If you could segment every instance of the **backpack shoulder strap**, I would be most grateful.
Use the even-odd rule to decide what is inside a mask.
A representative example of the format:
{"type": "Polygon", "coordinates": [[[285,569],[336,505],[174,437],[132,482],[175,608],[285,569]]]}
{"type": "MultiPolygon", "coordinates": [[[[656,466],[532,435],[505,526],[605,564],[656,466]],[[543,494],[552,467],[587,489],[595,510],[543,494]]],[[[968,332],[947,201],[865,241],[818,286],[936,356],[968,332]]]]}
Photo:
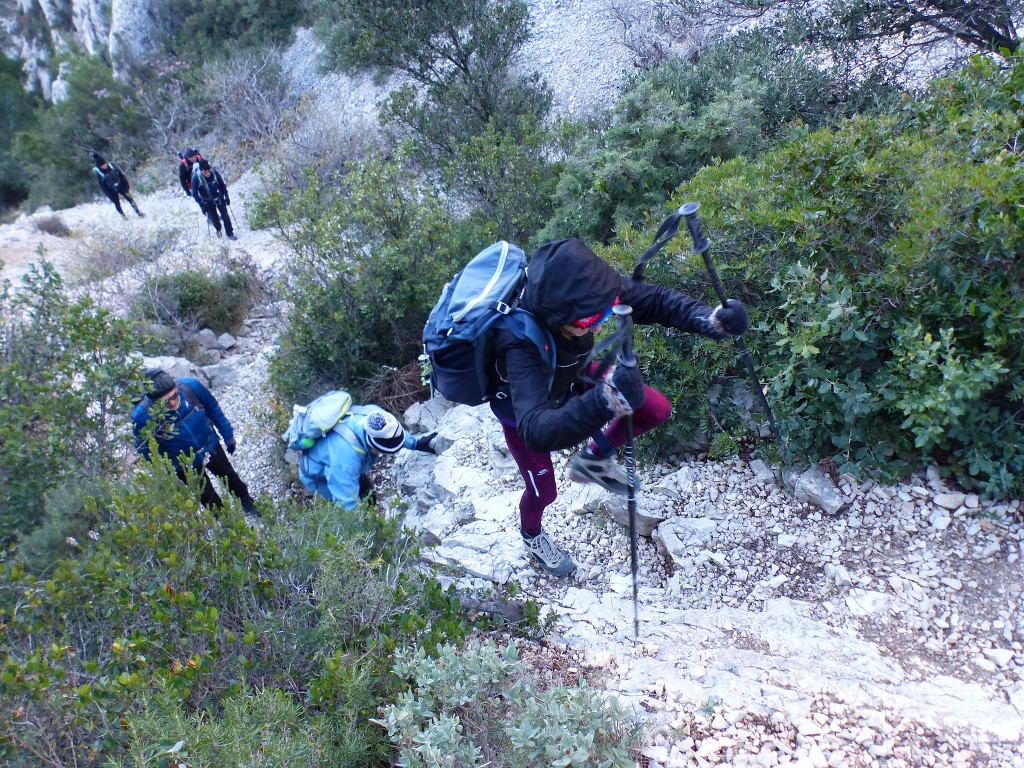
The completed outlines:
{"type": "Polygon", "coordinates": [[[359,455],[365,455],[367,452],[354,432],[346,423],[351,419],[351,415],[347,415],[335,425],[332,430],[343,437],[359,455]]]}
{"type": "Polygon", "coordinates": [[[528,340],[534,344],[549,370],[548,383],[549,391],[554,379],[554,374],[556,367],[556,354],[554,338],[548,330],[541,326],[529,311],[518,307],[502,317],[502,324],[519,339],[528,340]]]}
{"type": "MultiPolygon", "coordinates": [[[[205,409],[202,403],[196,395],[193,389],[183,383],[181,379],[176,378],[175,383],[179,391],[184,394],[191,405],[189,409],[180,417],[183,419],[190,415],[192,411],[197,409],[205,414],[205,409]]],[[[210,420],[209,415],[206,419],[210,420]]]]}

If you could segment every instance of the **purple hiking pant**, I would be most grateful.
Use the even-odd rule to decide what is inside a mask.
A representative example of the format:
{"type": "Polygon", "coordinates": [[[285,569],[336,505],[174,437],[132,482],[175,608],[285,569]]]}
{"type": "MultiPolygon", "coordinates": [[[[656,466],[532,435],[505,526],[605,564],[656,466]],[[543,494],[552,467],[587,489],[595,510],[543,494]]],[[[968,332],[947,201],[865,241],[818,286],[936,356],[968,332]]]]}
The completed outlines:
{"type": "MultiPolygon", "coordinates": [[[[532,451],[525,443],[519,434],[516,426],[501,421],[506,443],[524,479],[526,487],[519,502],[522,533],[533,536],[541,532],[543,510],[557,498],[557,490],[550,453],[532,451]]],[[[671,403],[662,393],[645,385],[645,399],[643,405],[633,413],[634,435],[638,436],[665,422],[671,414],[671,403]]],[[[625,444],[625,426],[620,419],[615,419],[603,433],[615,449],[625,444]]],[[[596,447],[591,443],[592,450],[596,447]]]]}

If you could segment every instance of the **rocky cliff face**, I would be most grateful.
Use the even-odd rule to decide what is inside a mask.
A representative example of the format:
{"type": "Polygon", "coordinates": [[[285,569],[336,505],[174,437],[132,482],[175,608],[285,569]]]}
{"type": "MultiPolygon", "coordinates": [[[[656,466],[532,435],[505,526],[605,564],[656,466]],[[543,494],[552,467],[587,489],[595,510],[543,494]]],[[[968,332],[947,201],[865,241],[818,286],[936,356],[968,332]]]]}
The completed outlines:
{"type": "Polygon", "coordinates": [[[60,98],[60,89],[53,86],[60,74],[53,66],[54,54],[61,49],[76,47],[93,56],[100,56],[112,62],[115,72],[143,56],[152,48],[158,33],[151,2],[135,0],[16,0],[10,15],[0,21],[0,39],[4,54],[24,60],[28,86],[41,92],[48,98],[60,98]]]}

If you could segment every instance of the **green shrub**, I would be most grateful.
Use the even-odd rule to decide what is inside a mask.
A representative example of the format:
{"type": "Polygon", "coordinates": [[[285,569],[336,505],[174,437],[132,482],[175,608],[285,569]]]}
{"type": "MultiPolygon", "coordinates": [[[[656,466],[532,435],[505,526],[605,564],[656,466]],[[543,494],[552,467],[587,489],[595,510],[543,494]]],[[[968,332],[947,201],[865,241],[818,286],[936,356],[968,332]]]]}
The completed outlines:
{"type": "Polygon", "coordinates": [[[129,354],[135,342],[130,325],[98,307],[86,296],[73,302],[64,291],[63,282],[50,263],[44,261],[29,272],[16,292],[7,280],[0,284],[0,541],[37,526],[43,511],[45,493],[66,480],[108,476],[117,470],[125,449],[116,434],[117,417],[129,408],[127,393],[137,372],[129,354]]]}
{"type": "Polygon", "coordinates": [[[632,768],[635,764],[627,753],[631,738],[625,715],[614,698],[606,704],[599,693],[582,682],[574,687],[556,686],[545,690],[532,682],[526,669],[518,660],[514,643],[499,651],[491,642],[473,642],[460,651],[448,645],[437,648],[436,658],[428,656],[423,649],[397,654],[394,673],[412,681],[410,690],[401,693],[396,703],[382,708],[380,721],[399,752],[399,764],[408,768],[430,768],[441,765],[522,768],[539,765],[562,766],[599,766],[632,768]]]}
{"type": "Polygon", "coordinates": [[[315,5],[320,17],[316,28],[334,65],[357,70],[370,70],[382,76],[397,74],[409,81],[392,91],[380,109],[380,121],[407,143],[420,173],[439,174],[448,194],[478,210],[481,216],[497,225],[501,237],[523,243],[547,220],[555,171],[546,159],[551,153],[551,139],[543,127],[551,105],[551,92],[537,73],[521,74],[512,66],[529,36],[528,7],[520,0],[439,0],[429,3],[382,3],[377,0],[357,0],[341,4],[319,0],[315,5]]]}
{"type": "Polygon", "coordinates": [[[166,689],[159,689],[148,699],[139,713],[128,718],[129,741],[126,758],[111,761],[112,768],[171,768],[175,763],[228,768],[262,765],[333,767],[367,765],[353,760],[368,757],[360,750],[344,744],[330,718],[322,714],[306,712],[294,696],[278,689],[251,690],[242,685],[238,691],[225,696],[217,717],[185,712],[174,695],[166,689]]]}
{"type": "Polygon", "coordinates": [[[388,160],[375,159],[347,164],[345,175],[322,177],[313,169],[307,173],[306,186],[288,195],[276,191],[256,202],[254,219],[274,225],[295,256],[286,291],[292,305],[289,325],[271,369],[272,381],[285,400],[306,401],[338,385],[358,394],[363,383],[385,365],[400,367],[420,355],[422,326],[444,283],[483,245],[494,240],[494,232],[455,220],[446,201],[424,182],[417,180],[400,158],[388,160]]]}
{"type": "MultiPolygon", "coordinates": [[[[26,92],[21,82],[22,74],[21,62],[0,54],[0,154],[6,157],[11,154],[12,137],[19,131],[29,130],[34,126],[39,100],[36,95],[26,92]]],[[[0,166],[0,215],[17,206],[28,197],[28,178],[21,163],[5,163],[0,166]]]]}
{"type": "Polygon", "coordinates": [[[30,572],[40,574],[52,569],[60,559],[76,556],[107,520],[111,492],[107,480],[100,478],[73,478],[51,489],[46,493],[44,514],[39,526],[19,542],[18,551],[30,572]]]}
{"type": "MultiPolygon", "coordinates": [[[[755,162],[739,160],[703,171],[675,195],[672,205],[698,199],[713,243],[712,252],[728,292],[751,304],[755,330],[747,342],[754,349],[782,429],[795,450],[807,461],[833,455],[842,469],[878,469],[894,474],[926,461],[950,467],[962,483],[990,494],[1019,494],[1024,488],[1024,392],[1021,388],[1024,328],[1024,276],[1019,255],[1024,244],[1024,224],[1016,204],[1024,190],[1024,163],[1009,147],[1024,131],[1020,115],[1024,67],[1015,57],[1004,65],[979,61],[955,78],[936,83],[928,96],[892,117],[853,119],[834,131],[807,132],[755,162]]],[[[646,337],[646,341],[666,355],[650,373],[653,385],[670,385],[680,369],[688,368],[695,343],[646,337]]],[[[651,280],[677,285],[703,296],[709,293],[698,262],[692,258],[673,263],[663,258],[650,269],[651,280]]],[[[727,374],[743,380],[730,345],[717,345],[726,358],[690,383],[699,393],[727,374]]]]}
{"type": "Polygon", "coordinates": [[[779,50],[777,42],[759,33],[745,33],[710,46],[695,62],[675,58],[638,76],[626,85],[606,125],[577,130],[576,144],[566,161],[554,195],[554,215],[537,238],[538,242],[573,236],[589,241],[607,241],[625,225],[639,225],[649,211],[659,208],[674,190],[704,166],[742,155],[757,157],[788,123],[799,122],[814,127],[828,124],[867,105],[880,90],[863,83],[858,91],[794,51],[779,50]]]}
{"type": "Polygon", "coordinates": [[[29,180],[31,206],[36,207],[46,204],[59,208],[70,207],[99,193],[91,172],[92,162],[90,151],[96,151],[117,163],[131,177],[132,170],[145,155],[149,136],[132,87],[114,78],[111,68],[98,58],[77,55],[69,60],[66,73],[67,97],[40,110],[37,128],[19,131],[14,137],[13,148],[29,180]]]}
{"type": "Polygon", "coordinates": [[[244,321],[254,298],[255,282],[250,272],[240,267],[233,267],[220,274],[211,275],[204,272],[192,271],[164,274],[147,280],[141,288],[136,305],[138,313],[144,318],[179,328],[209,328],[219,333],[236,332],[244,321]]]}
{"type": "Polygon", "coordinates": [[[210,63],[212,59],[224,57],[236,50],[286,44],[291,38],[294,27],[302,20],[303,5],[286,0],[217,0],[213,2],[200,2],[196,0],[159,0],[151,11],[162,21],[161,28],[176,30],[166,46],[175,58],[196,63],[210,63]]]}
{"type": "Polygon", "coordinates": [[[278,510],[279,518],[258,530],[249,528],[236,499],[215,513],[200,506],[198,483],[181,484],[167,460],[142,464],[130,483],[115,485],[106,500],[85,499],[84,513],[99,521],[95,535],[80,538],[73,556],[56,560],[43,578],[31,575],[11,551],[0,562],[0,719],[10,725],[0,735],[0,760],[13,766],[62,765],[99,766],[160,750],[161,740],[186,741],[190,755],[218,748],[225,760],[238,759],[259,747],[242,732],[262,719],[267,726],[268,751],[285,756],[308,748],[319,755],[330,744],[330,765],[367,766],[387,764],[383,733],[368,721],[377,707],[392,696],[398,681],[390,674],[391,652],[417,642],[461,642],[468,631],[457,596],[420,571],[416,543],[403,535],[396,520],[370,507],[349,512],[322,500],[305,509],[291,503],[278,510]],[[273,692],[299,690],[308,694],[298,701],[273,692]],[[203,740],[231,734],[238,740],[233,745],[203,740]],[[177,722],[179,732],[160,730],[177,722]]]}

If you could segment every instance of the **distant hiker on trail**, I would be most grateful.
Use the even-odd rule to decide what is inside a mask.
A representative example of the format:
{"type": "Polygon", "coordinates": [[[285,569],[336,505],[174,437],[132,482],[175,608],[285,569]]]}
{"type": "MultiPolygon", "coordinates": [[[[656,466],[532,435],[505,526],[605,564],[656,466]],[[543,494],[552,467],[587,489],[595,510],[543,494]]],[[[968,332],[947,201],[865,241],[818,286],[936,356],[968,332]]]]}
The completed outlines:
{"type": "Polygon", "coordinates": [[[436,433],[430,433],[417,438],[407,433],[394,415],[377,406],[363,406],[369,413],[353,414],[344,421],[345,429],[330,431],[309,449],[302,452],[300,459],[300,480],[310,492],[337,503],[348,509],[354,509],[362,499],[374,500],[374,487],[367,474],[380,454],[397,452],[403,448],[431,452],[436,433]]]}
{"type": "Polygon", "coordinates": [[[631,305],[633,320],[639,324],[657,324],[722,340],[743,334],[748,328],[747,312],[741,303],[730,299],[728,308],[711,307],[677,291],[623,277],[577,239],[567,239],[543,244],[530,259],[521,306],[550,329],[556,346],[556,368],[552,381],[550,367],[532,341],[519,338],[506,328],[499,329],[494,336],[495,361],[490,404],[503,429],[506,442],[527,485],[519,504],[521,534],[527,549],[548,573],[567,577],[576,567],[569,555],[558,548],[542,528],[542,512],[558,495],[550,453],[590,440],[571,462],[568,475],[573,482],[596,483],[615,493],[626,494],[629,480],[615,461],[616,450],[626,442],[625,429],[620,417],[632,414],[635,434],[640,435],[669,419],[672,404],[663,394],[644,385],[638,367],[614,366],[596,385],[582,378],[599,367],[595,361],[585,371],[582,366],[594,346],[594,335],[611,316],[613,304],[631,305]]]}
{"type": "Polygon", "coordinates": [[[145,216],[137,206],[129,191],[130,187],[128,180],[121,170],[115,165],[106,161],[102,156],[94,152],[92,156],[95,164],[93,173],[101,190],[114,204],[117,211],[123,218],[127,218],[120,204],[120,197],[123,196],[130,204],[139,217],[145,216]]]}
{"type": "Polygon", "coordinates": [[[228,239],[238,240],[234,234],[232,222],[228,210],[230,199],[227,187],[220,173],[203,158],[197,163],[191,184],[193,196],[206,215],[209,222],[213,225],[218,237],[222,237],[221,220],[228,239]]]}
{"type": "Polygon", "coordinates": [[[207,470],[225,481],[230,492],[237,496],[245,513],[259,515],[246,485],[232,466],[227,455],[235,453],[236,443],[232,426],[224,414],[217,400],[201,382],[190,377],[174,378],[162,369],[155,368],[145,371],[151,385],[149,390],[132,412],[132,423],[138,452],[146,459],[150,459],[149,426],[161,454],[169,458],[182,482],[186,481],[185,469],[182,465],[182,456],[194,452],[193,468],[198,472],[203,483],[201,502],[205,507],[218,508],[223,504],[212,483],[207,470]]]}
{"type": "Polygon", "coordinates": [[[187,197],[192,197],[192,177],[195,171],[194,167],[202,157],[196,147],[189,147],[183,153],[179,153],[179,163],[178,168],[179,182],[187,197]]]}

